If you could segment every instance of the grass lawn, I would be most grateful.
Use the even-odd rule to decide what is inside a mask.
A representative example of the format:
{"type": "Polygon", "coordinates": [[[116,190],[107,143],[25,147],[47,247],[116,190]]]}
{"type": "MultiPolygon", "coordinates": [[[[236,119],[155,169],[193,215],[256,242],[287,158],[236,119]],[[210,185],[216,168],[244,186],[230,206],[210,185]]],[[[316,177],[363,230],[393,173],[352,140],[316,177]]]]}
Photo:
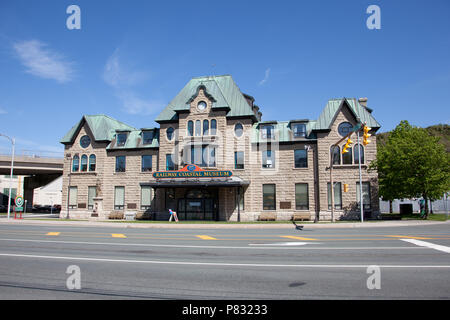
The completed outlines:
{"type": "MultiPolygon", "coordinates": [[[[400,215],[399,213],[383,213],[382,216],[386,218],[397,218],[403,220],[423,220],[418,213],[400,215]]],[[[427,219],[425,220],[432,221],[445,221],[449,219],[445,213],[432,213],[434,214],[429,214],[427,219]]]]}

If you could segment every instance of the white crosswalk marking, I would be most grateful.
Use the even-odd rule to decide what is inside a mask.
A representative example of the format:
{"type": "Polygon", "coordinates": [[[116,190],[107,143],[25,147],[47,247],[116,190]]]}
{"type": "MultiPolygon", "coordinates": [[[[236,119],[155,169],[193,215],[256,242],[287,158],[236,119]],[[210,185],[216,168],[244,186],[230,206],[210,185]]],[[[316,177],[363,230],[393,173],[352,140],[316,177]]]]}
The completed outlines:
{"type": "Polygon", "coordinates": [[[435,244],[428,242],[415,239],[399,239],[403,241],[404,241],[417,245],[417,246],[426,247],[441,251],[448,253],[450,253],[450,247],[435,244]]]}

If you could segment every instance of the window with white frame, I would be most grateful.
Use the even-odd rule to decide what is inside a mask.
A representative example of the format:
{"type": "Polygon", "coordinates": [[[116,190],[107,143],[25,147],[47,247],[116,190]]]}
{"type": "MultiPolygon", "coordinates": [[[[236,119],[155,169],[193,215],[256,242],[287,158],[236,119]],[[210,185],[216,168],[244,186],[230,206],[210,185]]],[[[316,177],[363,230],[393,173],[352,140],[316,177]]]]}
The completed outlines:
{"type": "MultiPolygon", "coordinates": [[[[370,183],[368,182],[363,182],[362,185],[363,205],[363,210],[367,210],[371,209],[371,205],[370,188],[370,183]]],[[[356,200],[358,207],[359,209],[360,207],[360,186],[359,182],[356,182],[356,200]]]]}
{"type": "Polygon", "coordinates": [[[275,150],[263,150],[262,153],[262,168],[275,168],[275,150]]]}
{"type": "Polygon", "coordinates": [[[265,125],[261,127],[261,138],[264,139],[273,139],[275,138],[274,131],[274,126],[272,125],[265,125]]]}
{"type": "Polygon", "coordinates": [[[78,203],[77,199],[78,189],[76,186],[71,186],[69,189],[69,208],[72,209],[78,208],[77,207],[77,203],[78,203]]]}
{"type": "MultiPolygon", "coordinates": [[[[335,209],[337,209],[341,210],[342,208],[342,199],[341,186],[341,182],[335,182],[334,185],[334,191],[333,189],[334,195],[334,205],[335,209]]],[[[328,197],[327,195],[328,201],[328,209],[331,210],[331,193],[330,184],[328,181],[327,186],[328,197]]]]}
{"type": "Polygon", "coordinates": [[[302,123],[295,123],[297,124],[293,124],[293,134],[294,138],[299,138],[306,137],[306,125],[302,123]]]}
{"type": "Polygon", "coordinates": [[[151,200],[152,188],[149,186],[141,186],[141,210],[147,210],[151,209],[151,200]]]}
{"type": "Polygon", "coordinates": [[[93,154],[92,153],[89,157],[89,171],[91,171],[92,172],[96,170],[96,156],[93,154]]]}
{"type": "Polygon", "coordinates": [[[96,196],[97,191],[97,187],[95,186],[89,186],[88,189],[88,209],[91,210],[94,208],[94,199],[96,196]]]}
{"type": "Polygon", "coordinates": [[[125,187],[123,186],[117,186],[115,187],[114,198],[114,210],[122,210],[124,209],[125,197],[125,187]]]}
{"type": "Polygon", "coordinates": [[[306,183],[298,183],[296,184],[295,185],[295,196],[296,210],[308,210],[309,208],[309,199],[308,184],[306,183]]]}
{"type": "Polygon", "coordinates": [[[117,140],[116,145],[119,146],[124,146],[126,143],[127,137],[127,133],[118,133],[117,136],[117,140]]]}

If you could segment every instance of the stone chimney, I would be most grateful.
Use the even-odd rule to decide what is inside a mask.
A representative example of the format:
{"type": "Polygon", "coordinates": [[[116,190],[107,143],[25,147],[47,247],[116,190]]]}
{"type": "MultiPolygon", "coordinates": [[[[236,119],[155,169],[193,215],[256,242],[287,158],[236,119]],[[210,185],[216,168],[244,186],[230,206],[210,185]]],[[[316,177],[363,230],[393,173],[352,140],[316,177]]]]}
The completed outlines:
{"type": "Polygon", "coordinates": [[[368,98],[364,97],[365,98],[359,98],[358,100],[361,105],[366,108],[367,108],[367,104],[368,98]]]}

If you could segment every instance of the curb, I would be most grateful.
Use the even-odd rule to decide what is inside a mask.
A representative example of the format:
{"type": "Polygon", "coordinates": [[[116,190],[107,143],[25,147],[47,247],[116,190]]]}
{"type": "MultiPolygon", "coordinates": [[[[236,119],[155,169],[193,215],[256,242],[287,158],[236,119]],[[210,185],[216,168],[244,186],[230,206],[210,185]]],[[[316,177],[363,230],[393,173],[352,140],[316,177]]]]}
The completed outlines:
{"type": "MultiPolygon", "coordinates": [[[[280,224],[248,224],[244,223],[240,224],[226,224],[222,223],[218,224],[178,224],[174,222],[170,223],[137,223],[115,222],[93,221],[53,221],[1,219],[0,225],[32,225],[55,226],[69,226],[92,227],[132,228],[139,228],[144,229],[148,228],[161,229],[293,229],[292,223],[280,224]]],[[[395,227],[418,226],[443,225],[450,224],[450,220],[441,222],[437,221],[391,221],[343,223],[326,223],[314,224],[310,223],[304,224],[297,222],[298,225],[303,225],[304,229],[331,229],[360,228],[395,227]]]]}

